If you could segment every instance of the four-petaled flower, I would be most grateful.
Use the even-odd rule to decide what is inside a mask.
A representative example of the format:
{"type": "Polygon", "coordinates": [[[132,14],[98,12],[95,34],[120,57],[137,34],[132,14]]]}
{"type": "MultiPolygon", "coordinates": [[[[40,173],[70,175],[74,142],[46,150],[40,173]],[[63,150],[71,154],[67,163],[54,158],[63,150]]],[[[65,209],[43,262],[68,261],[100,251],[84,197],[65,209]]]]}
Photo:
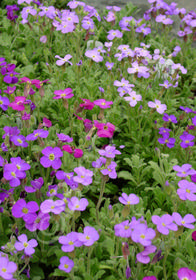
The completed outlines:
{"type": "Polygon", "coordinates": [[[55,169],[59,169],[62,163],[60,159],[63,155],[63,153],[60,148],[56,147],[54,148],[50,147],[46,147],[46,148],[42,150],[42,154],[44,155],[40,160],[41,165],[47,168],[51,166],[55,169]]]}

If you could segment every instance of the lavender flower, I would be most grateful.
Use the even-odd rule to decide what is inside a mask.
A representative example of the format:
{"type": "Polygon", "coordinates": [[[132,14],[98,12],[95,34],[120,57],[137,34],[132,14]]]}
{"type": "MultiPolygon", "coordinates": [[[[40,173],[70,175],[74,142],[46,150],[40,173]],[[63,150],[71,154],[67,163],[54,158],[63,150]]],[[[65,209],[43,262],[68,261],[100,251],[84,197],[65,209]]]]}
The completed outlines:
{"type": "Polygon", "coordinates": [[[41,203],[40,208],[41,212],[45,214],[51,212],[55,214],[59,214],[65,210],[65,204],[63,200],[58,200],[54,201],[50,199],[48,199],[41,203]]]}
{"type": "Polygon", "coordinates": [[[0,277],[2,277],[4,279],[13,279],[13,275],[16,271],[17,270],[17,266],[15,262],[9,261],[8,257],[6,256],[0,256],[0,277]]]}
{"type": "Polygon", "coordinates": [[[61,57],[57,55],[54,57],[60,59],[56,61],[56,64],[59,66],[61,66],[67,62],[71,65],[73,64],[69,61],[72,57],[70,54],[68,54],[63,58],[61,58],[61,57]]]}
{"type": "Polygon", "coordinates": [[[78,233],[78,240],[82,242],[83,244],[84,245],[88,247],[88,246],[92,246],[94,243],[95,242],[99,239],[99,235],[97,231],[92,227],[88,226],[87,225],[84,229],[84,233],[78,233]]]}
{"type": "Polygon", "coordinates": [[[145,246],[144,249],[145,250],[141,252],[136,255],[137,261],[140,261],[138,262],[142,263],[146,264],[150,262],[150,259],[149,254],[154,253],[156,250],[156,246],[152,245],[148,245],[150,246],[145,246]]]}
{"type": "Polygon", "coordinates": [[[82,167],[76,167],[74,170],[77,174],[78,175],[73,177],[73,178],[75,182],[80,183],[86,186],[91,184],[92,182],[92,180],[93,172],[81,166],[82,167]]]}
{"type": "Polygon", "coordinates": [[[173,166],[173,170],[177,171],[179,173],[175,174],[179,177],[187,177],[187,176],[196,174],[196,171],[190,168],[192,168],[192,165],[188,164],[185,164],[181,166],[181,167],[177,165],[173,166]]]}
{"type": "Polygon", "coordinates": [[[196,184],[195,184],[192,182],[190,182],[186,180],[182,180],[178,182],[179,190],[178,188],[177,193],[179,197],[181,200],[185,200],[196,201],[196,184]]]}
{"type": "Polygon", "coordinates": [[[119,197],[119,200],[122,204],[127,205],[131,205],[138,204],[139,202],[139,197],[137,195],[133,194],[127,195],[126,193],[122,193],[122,197],[119,197]]]}
{"type": "Polygon", "coordinates": [[[75,247],[81,247],[83,244],[83,242],[79,241],[78,238],[78,233],[76,232],[71,232],[69,233],[65,236],[60,236],[59,239],[59,243],[63,245],[62,248],[61,246],[62,251],[66,252],[70,252],[74,251],[75,247]]]}
{"type": "Polygon", "coordinates": [[[121,153],[120,151],[116,150],[116,147],[114,146],[107,145],[105,148],[105,150],[102,150],[102,149],[98,151],[101,156],[104,156],[108,158],[115,158],[115,155],[120,155],[121,153]]]}
{"type": "Polygon", "coordinates": [[[10,103],[9,99],[6,97],[4,97],[0,96],[0,108],[4,111],[6,111],[8,108],[8,106],[10,103]]]}
{"type": "Polygon", "coordinates": [[[35,130],[32,134],[29,134],[26,138],[27,141],[33,141],[38,139],[38,137],[43,138],[47,138],[49,133],[49,132],[43,129],[37,129],[39,130],[35,130]]]}
{"type": "Polygon", "coordinates": [[[177,273],[177,274],[179,278],[179,280],[187,280],[185,279],[190,280],[195,280],[196,278],[196,272],[195,272],[192,270],[185,267],[183,267],[179,269],[177,273]]]}
{"type": "Polygon", "coordinates": [[[24,250],[25,255],[31,256],[30,255],[34,254],[35,250],[34,247],[38,246],[38,244],[36,240],[34,239],[32,239],[28,241],[27,236],[25,234],[21,234],[23,235],[18,236],[19,243],[17,240],[15,243],[15,245],[14,245],[17,251],[21,251],[24,250]]]}
{"type": "Polygon", "coordinates": [[[148,106],[151,108],[155,108],[156,110],[159,114],[163,114],[166,109],[167,111],[167,106],[165,104],[161,104],[161,101],[160,101],[156,99],[155,98],[155,102],[150,101],[149,103],[148,101],[148,106]]]}
{"type": "Polygon", "coordinates": [[[180,144],[182,148],[186,148],[190,146],[194,146],[194,142],[192,142],[195,138],[194,136],[185,131],[179,138],[183,141],[180,143],[180,144]]]}
{"type": "Polygon", "coordinates": [[[117,174],[115,168],[117,165],[116,163],[112,161],[110,165],[106,167],[108,168],[101,170],[101,173],[104,175],[108,175],[110,178],[115,179],[117,178],[117,174]]]}
{"type": "Polygon", "coordinates": [[[165,235],[167,235],[169,234],[169,230],[177,231],[178,229],[177,225],[172,222],[174,221],[173,217],[168,214],[166,214],[161,217],[157,216],[158,215],[153,215],[152,217],[152,221],[156,226],[157,224],[157,230],[161,233],[165,235]]]}
{"type": "Polygon", "coordinates": [[[123,34],[124,33],[122,33],[118,30],[110,30],[108,33],[107,39],[109,40],[113,40],[115,37],[120,38],[122,38],[123,34]]]}
{"type": "Polygon", "coordinates": [[[184,215],[186,216],[183,219],[179,213],[174,212],[172,215],[172,217],[173,217],[176,224],[180,226],[183,226],[187,228],[194,229],[194,225],[191,224],[194,223],[196,221],[195,217],[191,214],[184,215]]]}
{"type": "Polygon", "coordinates": [[[85,211],[85,210],[88,205],[89,204],[87,199],[83,198],[79,200],[77,197],[71,197],[70,201],[68,203],[68,208],[73,211],[85,211]]]}
{"type": "Polygon", "coordinates": [[[74,266],[74,262],[66,256],[64,256],[60,258],[60,265],[58,267],[59,269],[64,271],[68,273],[71,271],[74,266]]]}
{"type": "Polygon", "coordinates": [[[27,203],[26,202],[24,199],[19,199],[14,205],[12,208],[12,215],[16,218],[23,218],[24,221],[28,223],[31,223],[32,219],[34,222],[34,218],[36,217],[36,215],[35,213],[39,210],[39,206],[38,205],[35,201],[31,201],[27,203]]]}
{"type": "Polygon", "coordinates": [[[177,123],[177,119],[176,118],[174,115],[169,115],[165,113],[162,119],[166,122],[168,122],[177,123]]]}

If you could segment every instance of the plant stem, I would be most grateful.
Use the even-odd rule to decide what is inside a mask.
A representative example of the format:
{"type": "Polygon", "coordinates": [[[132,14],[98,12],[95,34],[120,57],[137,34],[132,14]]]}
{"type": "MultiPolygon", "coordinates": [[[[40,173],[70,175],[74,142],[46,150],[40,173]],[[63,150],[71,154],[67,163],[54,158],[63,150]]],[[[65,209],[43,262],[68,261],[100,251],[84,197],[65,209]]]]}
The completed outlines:
{"type": "Polygon", "coordinates": [[[99,223],[99,210],[101,203],[105,188],[105,183],[106,183],[103,177],[102,180],[100,191],[100,194],[98,202],[96,206],[96,218],[98,225],[99,223]]]}
{"type": "Polygon", "coordinates": [[[91,246],[89,247],[88,248],[88,254],[87,267],[87,272],[90,276],[90,259],[92,252],[92,246],[91,246]]]}

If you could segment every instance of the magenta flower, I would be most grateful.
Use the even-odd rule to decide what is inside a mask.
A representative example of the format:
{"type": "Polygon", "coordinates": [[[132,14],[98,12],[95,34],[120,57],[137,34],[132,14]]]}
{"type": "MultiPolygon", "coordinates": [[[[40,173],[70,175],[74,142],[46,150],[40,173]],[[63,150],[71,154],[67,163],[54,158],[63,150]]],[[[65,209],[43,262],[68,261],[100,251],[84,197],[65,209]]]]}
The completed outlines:
{"type": "Polygon", "coordinates": [[[192,232],[192,238],[195,242],[196,240],[196,231],[192,232]]]}
{"type": "Polygon", "coordinates": [[[122,38],[123,34],[123,33],[118,30],[110,30],[108,33],[107,39],[110,40],[112,40],[117,37],[118,38],[122,38]]]}
{"type": "Polygon", "coordinates": [[[154,276],[147,276],[142,279],[143,280],[156,280],[158,279],[154,276]]]}
{"type": "Polygon", "coordinates": [[[37,216],[33,218],[35,219],[30,222],[32,223],[28,223],[26,222],[25,226],[29,231],[33,232],[37,230],[37,229],[41,231],[46,230],[49,226],[50,225],[49,221],[50,219],[50,215],[47,213],[43,213],[40,211],[37,216]]]}
{"type": "Polygon", "coordinates": [[[27,203],[26,202],[24,199],[19,199],[14,205],[12,208],[12,215],[16,218],[23,218],[24,221],[28,223],[31,223],[36,217],[36,213],[39,209],[39,208],[38,204],[34,201],[31,201],[27,203]]]}
{"type": "Polygon", "coordinates": [[[43,138],[47,138],[49,133],[49,132],[43,129],[37,129],[39,130],[35,130],[32,134],[29,134],[26,138],[27,141],[33,141],[38,139],[38,137],[43,138]]]}
{"type": "Polygon", "coordinates": [[[52,122],[48,119],[45,117],[43,119],[43,126],[48,127],[48,128],[52,126],[52,122]]]}
{"type": "Polygon", "coordinates": [[[7,90],[4,90],[4,92],[10,95],[13,94],[16,89],[16,86],[13,87],[7,86],[7,90]]]}
{"type": "Polygon", "coordinates": [[[48,199],[41,203],[40,208],[40,209],[43,214],[49,213],[51,212],[55,214],[59,214],[65,210],[65,202],[63,200],[59,200],[53,201],[52,199],[48,199]]]}
{"type": "Polygon", "coordinates": [[[6,111],[8,108],[8,106],[10,103],[9,99],[6,97],[4,97],[0,95],[0,108],[4,111],[6,111]]]}
{"type": "Polygon", "coordinates": [[[13,279],[13,274],[16,272],[17,268],[17,264],[11,261],[10,262],[8,256],[0,256],[0,277],[2,277],[4,279],[13,279]]]}
{"type": "Polygon", "coordinates": [[[149,103],[148,101],[148,106],[151,108],[155,108],[156,110],[159,114],[163,114],[166,109],[167,111],[167,106],[165,104],[161,104],[161,101],[160,101],[156,99],[155,98],[155,102],[150,101],[149,103]]]}
{"type": "Polygon", "coordinates": [[[105,124],[103,123],[99,123],[99,122],[95,120],[94,123],[95,126],[98,130],[97,134],[99,137],[108,138],[112,138],[113,136],[113,134],[115,130],[115,126],[113,124],[109,123],[109,122],[105,124]]]}
{"type": "Polygon", "coordinates": [[[57,132],[56,134],[58,137],[59,141],[64,142],[68,142],[66,143],[73,142],[73,138],[72,138],[69,136],[62,133],[58,134],[57,132]]]}
{"type": "Polygon", "coordinates": [[[82,242],[83,244],[84,245],[88,247],[88,246],[92,246],[94,243],[95,242],[99,239],[99,235],[97,231],[92,227],[88,226],[87,225],[84,229],[84,233],[78,233],[78,240],[82,242]]]}
{"type": "Polygon", "coordinates": [[[10,107],[14,110],[18,111],[22,111],[25,110],[25,106],[24,106],[26,99],[26,97],[22,96],[17,96],[16,98],[15,96],[15,101],[9,104],[9,108],[10,107]]]}
{"type": "Polygon", "coordinates": [[[152,221],[156,226],[157,224],[157,230],[161,233],[165,235],[167,235],[169,234],[169,230],[177,231],[178,229],[177,225],[172,222],[174,221],[173,217],[168,214],[166,214],[161,217],[157,216],[158,215],[153,215],[152,217],[152,221]]]}
{"type": "Polygon", "coordinates": [[[60,265],[58,267],[59,269],[64,271],[68,273],[71,271],[74,266],[74,262],[66,256],[64,256],[60,258],[60,265]]]}
{"type": "Polygon", "coordinates": [[[38,245],[37,241],[34,239],[32,239],[28,241],[27,237],[25,234],[21,234],[23,235],[18,236],[19,243],[17,240],[14,245],[17,251],[21,251],[24,250],[25,255],[29,256],[33,254],[34,254],[35,250],[34,247],[37,247],[38,245]]]}
{"type": "Polygon", "coordinates": [[[173,170],[177,171],[179,173],[175,174],[179,177],[187,177],[187,176],[196,174],[196,171],[190,168],[192,168],[192,165],[188,164],[185,164],[181,166],[181,167],[177,165],[173,166],[173,170]]]}
{"type": "Polygon", "coordinates": [[[185,200],[196,201],[196,184],[195,184],[192,182],[190,182],[186,180],[182,180],[178,182],[179,190],[178,188],[177,193],[179,197],[181,200],[185,200]]]}
{"type": "Polygon", "coordinates": [[[179,213],[174,212],[172,215],[172,217],[173,217],[176,224],[180,226],[183,226],[187,228],[194,229],[194,225],[191,224],[194,223],[196,221],[195,217],[191,214],[184,215],[186,216],[183,219],[179,213]]]}
{"type": "Polygon", "coordinates": [[[192,142],[195,138],[196,137],[192,135],[185,131],[179,138],[183,141],[180,143],[180,144],[182,148],[186,148],[190,146],[194,146],[194,142],[192,142]]]}
{"type": "Polygon", "coordinates": [[[110,108],[112,107],[110,105],[114,104],[113,103],[112,101],[107,101],[104,99],[97,99],[99,100],[95,100],[93,103],[103,109],[110,108]]]}
{"type": "Polygon", "coordinates": [[[92,182],[93,171],[91,171],[81,166],[80,167],[76,167],[74,170],[77,174],[77,176],[74,176],[73,179],[75,182],[80,183],[86,186],[91,184],[92,182]]]}
{"type": "Polygon", "coordinates": [[[73,211],[85,211],[85,210],[88,205],[89,204],[87,199],[83,198],[79,200],[77,197],[71,197],[70,201],[68,203],[68,208],[73,211]]]}
{"type": "Polygon", "coordinates": [[[75,147],[71,147],[70,145],[64,145],[62,148],[62,150],[74,155],[75,158],[81,158],[83,155],[83,151],[80,149],[75,149],[75,147]]]}
{"type": "Polygon", "coordinates": [[[49,185],[48,188],[48,192],[45,194],[49,197],[57,196],[56,195],[58,190],[58,186],[56,185],[49,185]]]}
{"type": "Polygon", "coordinates": [[[73,64],[69,61],[72,57],[70,54],[68,54],[63,58],[59,57],[61,56],[56,55],[55,58],[59,58],[60,59],[56,61],[56,64],[59,66],[61,66],[67,62],[68,63],[71,65],[73,64]]]}
{"type": "Polygon", "coordinates": [[[68,99],[74,96],[73,92],[72,94],[72,90],[71,88],[67,88],[64,90],[55,90],[54,93],[56,96],[52,98],[54,99],[58,99],[62,98],[64,99],[68,99]]]}
{"type": "Polygon", "coordinates": [[[119,197],[119,200],[122,204],[127,205],[131,205],[138,204],[139,202],[139,197],[137,195],[133,194],[127,195],[126,193],[122,193],[122,197],[119,197]]]}
{"type": "Polygon", "coordinates": [[[196,272],[193,271],[193,270],[183,267],[184,268],[180,268],[177,273],[179,280],[187,280],[185,279],[190,280],[195,280],[196,278],[196,272]]]}
{"type": "Polygon", "coordinates": [[[55,169],[59,169],[62,163],[60,159],[63,155],[63,153],[60,148],[56,147],[54,148],[50,147],[46,147],[46,148],[42,150],[43,157],[41,157],[40,161],[41,165],[45,167],[46,168],[51,167],[51,166],[55,169]]]}
{"type": "Polygon", "coordinates": [[[80,107],[85,109],[86,110],[92,110],[94,107],[95,106],[93,102],[92,102],[88,99],[81,99],[85,102],[83,103],[82,103],[79,105],[80,107]]]}
{"type": "Polygon", "coordinates": [[[84,244],[82,242],[78,240],[78,233],[76,232],[71,232],[69,233],[65,236],[60,236],[59,239],[59,243],[63,245],[62,248],[61,246],[62,251],[66,252],[70,252],[74,251],[75,247],[80,247],[84,244]]]}

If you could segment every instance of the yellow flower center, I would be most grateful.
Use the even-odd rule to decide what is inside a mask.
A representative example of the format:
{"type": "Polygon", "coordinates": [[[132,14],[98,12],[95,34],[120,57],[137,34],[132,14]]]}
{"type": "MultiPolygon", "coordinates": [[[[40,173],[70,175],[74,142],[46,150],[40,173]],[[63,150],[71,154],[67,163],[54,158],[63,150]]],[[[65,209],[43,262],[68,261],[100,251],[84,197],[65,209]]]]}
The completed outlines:
{"type": "Polygon", "coordinates": [[[0,100],[0,104],[3,104],[3,101],[0,100]]]}
{"type": "Polygon", "coordinates": [[[29,211],[28,209],[24,207],[22,210],[23,213],[27,214],[29,211]]]}
{"type": "Polygon", "coordinates": [[[50,154],[49,157],[49,158],[52,162],[55,158],[54,154],[50,154]]]}
{"type": "Polygon", "coordinates": [[[146,235],[142,234],[139,236],[143,239],[146,237],[144,236],[146,235]]]}
{"type": "Polygon", "coordinates": [[[15,172],[11,172],[11,174],[15,179],[16,175],[15,172]]]}
{"type": "Polygon", "coordinates": [[[102,102],[101,105],[106,105],[106,103],[104,102],[102,102]]]}
{"type": "Polygon", "coordinates": [[[82,175],[81,178],[85,178],[86,177],[82,175]]]}
{"type": "Polygon", "coordinates": [[[189,140],[186,140],[185,143],[189,143],[189,140]]]}
{"type": "Polygon", "coordinates": [[[60,95],[62,96],[60,97],[66,97],[66,94],[64,93],[60,95]]]}
{"type": "Polygon", "coordinates": [[[129,226],[124,226],[125,231],[126,230],[129,229],[129,226]]]}
{"type": "Polygon", "coordinates": [[[17,139],[17,142],[21,144],[22,142],[22,140],[21,139],[17,139]]]}
{"type": "Polygon", "coordinates": [[[184,219],[183,221],[181,221],[182,224],[186,224],[185,223],[184,219]]]}
{"type": "Polygon", "coordinates": [[[67,178],[70,179],[70,177],[71,176],[67,175],[67,178]]]}
{"type": "Polygon", "coordinates": [[[66,268],[70,267],[66,264],[64,266],[64,268],[68,269],[66,268]]]}
{"type": "Polygon", "coordinates": [[[73,245],[74,243],[71,241],[68,242],[69,245],[73,245]]]}
{"type": "Polygon", "coordinates": [[[20,170],[22,168],[18,165],[16,165],[17,169],[20,170]]]}
{"type": "Polygon", "coordinates": [[[88,236],[85,237],[87,238],[85,239],[90,240],[90,237],[88,236]]]}
{"type": "Polygon", "coordinates": [[[38,137],[39,135],[39,133],[37,133],[33,136],[38,137]]]}
{"type": "Polygon", "coordinates": [[[2,272],[7,272],[7,269],[6,268],[2,268],[2,272]]]}
{"type": "Polygon", "coordinates": [[[53,205],[52,204],[51,209],[54,209],[56,207],[53,205]]]}
{"type": "Polygon", "coordinates": [[[25,242],[23,243],[25,244],[23,244],[25,248],[28,247],[29,244],[25,242]]]}
{"type": "Polygon", "coordinates": [[[165,223],[161,223],[163,224],[161,225],[165,227],[167,225],[165,223]]]}
{"type": "Polygon", "coordinates": [[[79,205],[76,205],[75,208],[79,208],[79,205]]]}
{"type": "Polygon", "coordinates": [[[188,189],[185,190],[187,191],[185,192],[190,193],[190,190],[188,189]]]}

